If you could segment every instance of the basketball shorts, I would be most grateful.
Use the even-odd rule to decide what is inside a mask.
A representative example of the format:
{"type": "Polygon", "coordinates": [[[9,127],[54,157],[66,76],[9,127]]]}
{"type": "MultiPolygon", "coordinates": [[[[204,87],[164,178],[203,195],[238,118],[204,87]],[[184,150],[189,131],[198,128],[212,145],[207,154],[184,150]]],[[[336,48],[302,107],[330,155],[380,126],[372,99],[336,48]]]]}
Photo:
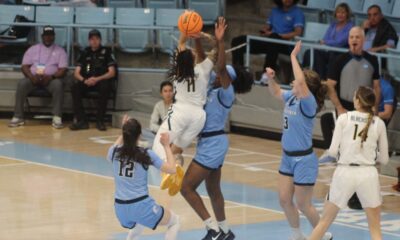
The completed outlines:
{"type": "Polygon", "coordinates": [[[204,168],[210,170],[215,170],[221,168],[224,162],[225,156],[228,150],[229,144],[228,138],[226,134],[204,138],[200,138],[197,144],[196,154],[193,160],[195,162],[204,168]]]}
{"type": "Polygon", "coordinates": [[[153,150],[161,159],[166,160],[166,156],[165,151],[160,141],[161,133],[168,132],[170,135],[170,141],[175,145],[183,149],[187,148],[192,142],[199,134],[203,127],[206,119],[206,115],[203,108],[190,105],[178,104],[174,104],[170,109],[166,117],[160,127],[155,137],[153,145],[153,150]]]}
{"type": "Polygon", "coordinates": [[[150,196],[146,198],[136,202],[130,203],[126,203],[128,202],[123,203],[116,201],[114,205],[115,207],[115,212],[118,219],[122,227],[130,229],[134,228],[136,224],[139,224],[152,229],[155,230],[162,219],[164,215],[164,211],[163,207],[157,204],[150,196]]]}
{"type": "Polygon", "coordinates": [[[333,176],[329,194],[328,200],[340,208],[346,208],[348,201],[355,192],[357,195],[363,208],[376,208],[382,204],[382,199],[380,189],[379,177],[378,172],[376,168],[372,166],[341,166],[339,165],[336,169],[333,176]]]}
{"type": "Polygon", "coordinates": [[[283,153],[281,162],[279,170],[279,173],[283,175],[293,177],[293,181],[295,185],[304,186],[311,186],[315,185],[316,180],[318,176],[318,159],[314,152],[304,156],[288,156],[287,154],[283,153]]]}

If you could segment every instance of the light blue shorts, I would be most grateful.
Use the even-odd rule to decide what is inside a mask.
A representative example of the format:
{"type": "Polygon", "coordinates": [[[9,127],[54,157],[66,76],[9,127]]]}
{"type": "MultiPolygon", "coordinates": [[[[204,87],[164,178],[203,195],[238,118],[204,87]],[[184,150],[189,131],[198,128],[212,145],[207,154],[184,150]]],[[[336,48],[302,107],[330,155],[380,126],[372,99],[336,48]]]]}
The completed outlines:
{"type": "Polygon", "coordinates": [[[196,154],[193,160],[195,162],[204,168],[210,170],[215,170],[221,168],[224,162],[225,156],[228,150],[229,144],[228,138],[226,134],[221,135],[213,136],[212,137],[200,138],[197,144],[196,154]]]}
{"type": "Polygon", "coordinates": [[[279,173],[283,175],[293,177],[294,185],[307,186],[314,186],[318,175],[318,159],[314,152],[311,153],[304,156],[288,156],[287,154],[283,153],[281,164],[279,169],[279,173]]]}
{"type": "Polygon", "coordinates": [[[122,227],[130,229],[134,228],[136,224],[139,224],[152,229],[155,230],[162,219],[164,214],[164,210],[162,206],[158,205],[150,196],[144,199],[136,202],[130,201],[134,203],[130,203],[127,200],[126,203],[120,203],[116,200],[115,205],[114,203],[115,208],[115,212],[118,219],[122,227]]]}

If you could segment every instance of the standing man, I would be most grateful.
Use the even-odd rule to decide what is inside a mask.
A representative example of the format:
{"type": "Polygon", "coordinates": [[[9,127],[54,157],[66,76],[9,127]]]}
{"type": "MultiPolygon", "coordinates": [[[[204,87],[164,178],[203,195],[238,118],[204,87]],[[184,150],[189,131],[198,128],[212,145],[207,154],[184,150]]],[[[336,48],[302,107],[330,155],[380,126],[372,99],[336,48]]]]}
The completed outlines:
{"type": "Polygon", "coordinates": [[[84,50],[79,59],[74,73],[75,81],[71,89],[73,102],[73,109],[76,120],[70,127],[71,130],[77,130],[88,129],[89,127],[88,121],[85,115],[82,100],[84,94],[88,91],[95,91],[99,92],[99,97],[97,105],[96,128],[101,131],[105,131],[106,127],[104,123],[104,118],[107,106],[107,101],[112,90],[112,86],[116,76],[116,63],[113,57],[110,49],[101,45],[101,33],[95,29],[89,32],[89,46],[84,50]]]}
{"type": "Polygon", "coordinates": [[[62,119],[63,87],[63,83],[62,78],[65,76],[68,65],[68,60],[67,55],[64,49],[54,43],[55,39],[55,35],[54,28],[50,26],[45,26],[42,31],[42,42],[31,47],[25,52],[23,59],[21,68],[25,78],[19,80],[16,93],[14,115],[8,126],[11,127],[17,127],[25,124],[24,115],[24,104],[29,93],[38,88],[42,88],[48,90],[52,96],[52,113],[53,115],[52,126],[57,129],[63,128],[62,119]]]}

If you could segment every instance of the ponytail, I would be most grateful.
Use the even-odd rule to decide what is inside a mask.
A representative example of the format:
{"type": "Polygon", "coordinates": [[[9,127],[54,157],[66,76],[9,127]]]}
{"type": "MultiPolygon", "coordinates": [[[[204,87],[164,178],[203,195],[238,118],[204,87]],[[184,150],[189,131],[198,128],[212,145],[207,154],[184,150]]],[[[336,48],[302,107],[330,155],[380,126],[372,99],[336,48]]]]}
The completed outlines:
{"type": "Polygon", "coordinates": [[[310,91],[313,95],[315,97],[317,104],[317,113],[321,111],[323,109],[326,95],[327,95],[328,89],[326,85],[322,83],[319,74],[314,71],[309,69],[304,69],[303,72],[305,77],[306,83],[310,91]]]}
{"type": "Polygon", "coordinates": [[[374,115],[373,109],[371,107],[368,112],[369,114],[367,123],[363,130],[357,135],[360,137],[361,137],[361,148],[363,147],[363,143],[367,140],[369,128],[372,123],[374,115]]]}
{"type": "Polygon", "coordinates": [[[367,112],[369,114],[367,123],[363,130],[357,135],[362,138],[361,139],[361,148],[363,147],[363,143],[367,140],[369,128],[373,121],[374,113],[374,106],[376,97],[375,96],[374,92],[371,88],[363,86],[360,86],[356,93],[356,99],[358,99],[362,109],[367,112]]]}
{"type": "Polygon", "coordinates": [[[323,109],[325,101],[325,98],[327,94],[328,90],[327,86],[324,84],[322,82],[316,93],[314,96],[315,96],[318,107],[317,108],[317,113],[321,111],[323,109]]]}

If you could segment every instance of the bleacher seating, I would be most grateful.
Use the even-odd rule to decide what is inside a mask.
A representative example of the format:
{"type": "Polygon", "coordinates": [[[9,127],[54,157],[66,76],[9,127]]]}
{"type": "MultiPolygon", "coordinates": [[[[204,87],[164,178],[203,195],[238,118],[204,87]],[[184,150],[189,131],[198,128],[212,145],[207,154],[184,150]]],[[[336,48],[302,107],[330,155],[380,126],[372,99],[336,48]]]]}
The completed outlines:
{"type": "Polygon", "coordinates": [[[213,25],[218,16],[221,16],[223,7],[222,5],[222,1],[218,0],[188,0],[188,5],[187,7],[196,11],[202,16],[204,24],[207,25],[213,25]]]}
{"type": "Polygon", "coordinates": [[[181,1],[177,0],[146,0],[144,1],[146,9],[147,8],[163,9],[168,8],[181,8],[182,6],[182,5],[181,1]]]}
{"type": "Polygon", "coordinates": [[[390,15],[392,12],[393,5],[394,1],[392,0],[364,0],[362,13],[366,13],[368,9],[370,6],[375,4],[380,6],[383,14],[386,15],[390,15]]]}
{"type": "MultiPolygon", "coordinates": [[[[122,51],[135,53],[140,52],[146,51],[146,47],[150,42],[153,38],[153,31],[149,30],[135,29],[116,29],[117,41],[122,51]]],[[[153,26],[155,14],[154,13],[154,9],[132,8],[116,8],[116,24],[126,26],[153,26]]]]}
{"type": "MultiPolygon", "coordinates": [[[[182,13],[185,10],[181,9],[156,9],[156,18],[155,25],[157,26],[176,27],[178,18],[182,13]]],[[[176,29],[171,32],[172,31],[166,30],[158,30],[157,33],[157,42],[162,52],[171,53],[172,53],[175,48],[176,44],[174,40],[171,36],[171,35],[175,37],[176,38],[178,38],[179,34],[179,30],[176,29]]]]}
{"type": "MultiPolygon", "coordinates": [[[[15,17],[16,15],[20,15],[24,16],[28,19],[30,20],[34,20],[35,12],[35,11],[34,7],[30,6],[12,5],[1,5],[0,10],[0,33],[6,30],[10,25],[8,24],[14,22],[15,17]]],[[[20,43],[26,43],[28,40],[28,38],[21,38],[23,39],[13,40],[12,41],[19,44],[20,43]]],[[[0,42],[7,42],[9,41],[3,40],[0,42]]]]}

